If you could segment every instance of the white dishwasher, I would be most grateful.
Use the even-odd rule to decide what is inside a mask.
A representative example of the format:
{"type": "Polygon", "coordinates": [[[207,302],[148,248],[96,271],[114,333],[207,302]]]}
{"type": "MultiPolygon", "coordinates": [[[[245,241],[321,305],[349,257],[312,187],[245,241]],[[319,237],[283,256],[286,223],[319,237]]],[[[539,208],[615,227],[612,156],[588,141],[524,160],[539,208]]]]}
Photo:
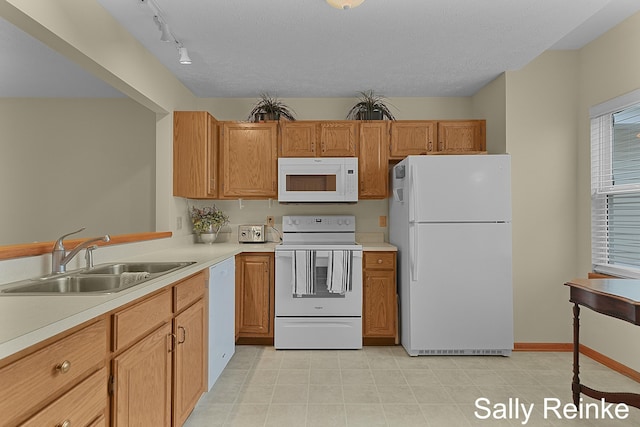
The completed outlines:
{"type": "Polygon", "coordinates": [[[228,259],[210,267],[209,290],[209,336],[208,390],[211,390],[213,386],[235,351],[235,261],[232,257],[228,259]]]}

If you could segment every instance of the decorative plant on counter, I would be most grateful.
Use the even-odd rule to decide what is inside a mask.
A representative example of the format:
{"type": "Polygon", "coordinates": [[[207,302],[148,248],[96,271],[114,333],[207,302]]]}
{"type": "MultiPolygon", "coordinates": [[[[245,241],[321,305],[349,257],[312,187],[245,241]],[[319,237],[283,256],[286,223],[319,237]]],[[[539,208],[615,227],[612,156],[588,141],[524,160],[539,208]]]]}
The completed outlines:
{"type": "Polygon", "coordinates": [[[295,121],[294,112],[289,107],[276,97],[271,96],[267,93],[262,93],[259,100],[255,105],[248,116],[247,120],[257,122],[267,120],[278,120],[282,117],[291,121],[295,121]]]}
{"type": "Polygon", "coordinates": [[[347,119],[352,120],[383,120],[385,117],[390,120],[395,120],[395,118],[387,106],[387,100],[384,96],[376,94],[373,90],[362,92],[360,92],[359,100],[349,111],[347,115],[347,119]]]}
{"type": "Polygon", "coordinates": [[[214,206],[201,208],[193,207],[192,206],[190,214],[194,232],[199,235],[200,239],[203,243],[211,243],[215,241],[220,230],[223,226],[229,223],[229,217],[222,211],[218,209],[214,206]]]}

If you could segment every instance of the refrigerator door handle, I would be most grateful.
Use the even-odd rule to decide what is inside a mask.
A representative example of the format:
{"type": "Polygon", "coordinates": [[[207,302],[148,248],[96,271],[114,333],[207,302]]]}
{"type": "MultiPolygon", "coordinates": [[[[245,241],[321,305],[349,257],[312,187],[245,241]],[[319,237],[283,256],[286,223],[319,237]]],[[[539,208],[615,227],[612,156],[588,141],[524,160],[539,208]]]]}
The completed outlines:
{"type": "Polygon", "coordinates": [[[408,182],[409,198],[408,202],[409,206],[408,205],[409,211],[409,222],[415,221],[415,214],[416,196],[415,189],[416,167],[409,167],[409,177],[408,182]]]}
{"type": "Polygon", "coordinates": [[[409,251],[410,255],[409,259],[410,265],[410,277],[411,281],[418,281],[418,262],[419,258],[418,253],[418,249],[415,226],[412,222],[409,226],[409,251]]]}

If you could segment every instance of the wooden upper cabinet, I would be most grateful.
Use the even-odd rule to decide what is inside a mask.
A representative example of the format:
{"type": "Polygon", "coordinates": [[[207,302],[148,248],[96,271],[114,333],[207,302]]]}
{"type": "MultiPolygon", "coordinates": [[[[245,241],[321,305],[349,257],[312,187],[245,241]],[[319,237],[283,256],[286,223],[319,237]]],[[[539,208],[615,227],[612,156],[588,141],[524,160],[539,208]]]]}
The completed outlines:
{"type": "Polygon", "coordinates": [[[320,122],[320,139],[321,149],[319,155],[325,157],[356,157],[356,148],[358,137],[358,121],[328,121],[326,122],[320,122]]]}
{"type": "Polygon", "coordinates": [[[437,151],[441,153],[459,153],[485,151],[486,147],[485,136],[486,132],[485,128],[486,124],[485,120],[463,120],[459,121],[442,121],[438,122],[438,142],[437,151]]]}
{"type": "Polygon", "coordinates": [[[280,123],[280,157],[315,157],[318,133],[318,123],[314,121],[313,122],[305,121],[284,121],[280,123]]]}
{"type": "Polygon", "coordinates": [[[388,182],[389,140],[389,121],[368,121],[360,123],[358,167],[359,167],[359,199],[382,199],[387,197],[388,182]]]}
{"type": "Polygon", "coordinates": [[[358,122],[354,121],[301,121],[287,122],[280,122],[281,131],[280,136],[280,157],[355,157],[358,137],[358,122]]]}
{"type": "Polygon", "coordinates": [[[217,198],[218,194],[217,169],[218,161],[218,122],[207,111],[175,111],[174,117],[173,166],[173,195],[183,197],[197,199],[217,198]]]}
{"type": "Polygon", "coordinates": [[[278,123],[273,122],[261,123],[248,123],[224,122],[222,127],[221,168],[222,183],[221,198],[277,198],[277,147],[278,123]]]}
{"type": "Polygon", "coordinates": [[[409,155],[423,155],[436,150],[435,144],[436,140],[437,122],[433,121],[393,121],[391,124],[390,149],[390,157],[396,159],[401,159],[409,155]]]}

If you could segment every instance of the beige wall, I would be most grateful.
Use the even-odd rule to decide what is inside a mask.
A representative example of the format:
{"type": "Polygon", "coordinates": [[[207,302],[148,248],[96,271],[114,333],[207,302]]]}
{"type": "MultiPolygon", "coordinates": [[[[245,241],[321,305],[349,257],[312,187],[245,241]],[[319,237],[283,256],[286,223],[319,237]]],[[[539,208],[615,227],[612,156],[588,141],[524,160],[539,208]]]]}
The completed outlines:
{"type": "MultiPolygon", "coordinates": [[[[427,97],[403,98],[390,98],[388,101],[391,111],[398,120],[406,120],[484,118],[473,115],[470,98],[464,97],[453,98],[427,97]]],[[[344,120],[350,108],[357,102],[357,98],[286,98],[282,99],[295,113],[296,120],[344,120]]],[[[199,109],[208,111],[219,120],[247,120],[247,115],[257,100],[249,98],[203,98],[197,100],[199,109]]]]}
{"type": "Polygon", "coordinates": [[[499,154],[507,152],[506,143],[506,80],[505,73],[501,75],[488,84],[471,97],[471,101],[473,116],[486,119],[486,147],[489,154],[499,154]]]}
{"type": "MultiPolygon", "coordinates": [[[[640,55],[637,54],[640,49],[640,13],[633,16],[582,49],[579,53],[579,89],[580,94],[577,111],[579,139],[577,154],[578,163],[577,208],[576,216],[578,231],[575,250],[578,254],[577,275],[584,277],[586,273],[591,270],[590,241],[590,156],[589,137],[590,129],[588,113],[589,107],[640,88],[640,55]]],[[[640,328],[616,319],[607,318],[583,308],[581,316],[582,320],[581,340],[586,345],[640,372],[640,362],[637,357],[640,352],[640,328]]]]}
{"type": "Polygon", "coordinates": [[[0,198],[4,207],[0,210],[0,245],[52,240],[64,234],[86,226],[86,231],[78,236],[94,236],[108,233],[122,234],[155,230],[155,114],[138,103],[127,98],[113,99],[0,99],[0,153],[0,198]]]}
{"type": "Polygon", "coordinates": [[[576,230],[575,226],[576,210],[577,163],[576,159],[577,131],[575,123],[577,118],[576,105],[578,87],[575,76],[578,71],[577,52],[555,51],[544,53],[521,70],[506,73],[506,149],[512,156],[513,264],[515,317],[515,342],[571,342],[570,308],[567,289],[562,284],[576,275],[577,256],[575,252],[576,230]]]}

